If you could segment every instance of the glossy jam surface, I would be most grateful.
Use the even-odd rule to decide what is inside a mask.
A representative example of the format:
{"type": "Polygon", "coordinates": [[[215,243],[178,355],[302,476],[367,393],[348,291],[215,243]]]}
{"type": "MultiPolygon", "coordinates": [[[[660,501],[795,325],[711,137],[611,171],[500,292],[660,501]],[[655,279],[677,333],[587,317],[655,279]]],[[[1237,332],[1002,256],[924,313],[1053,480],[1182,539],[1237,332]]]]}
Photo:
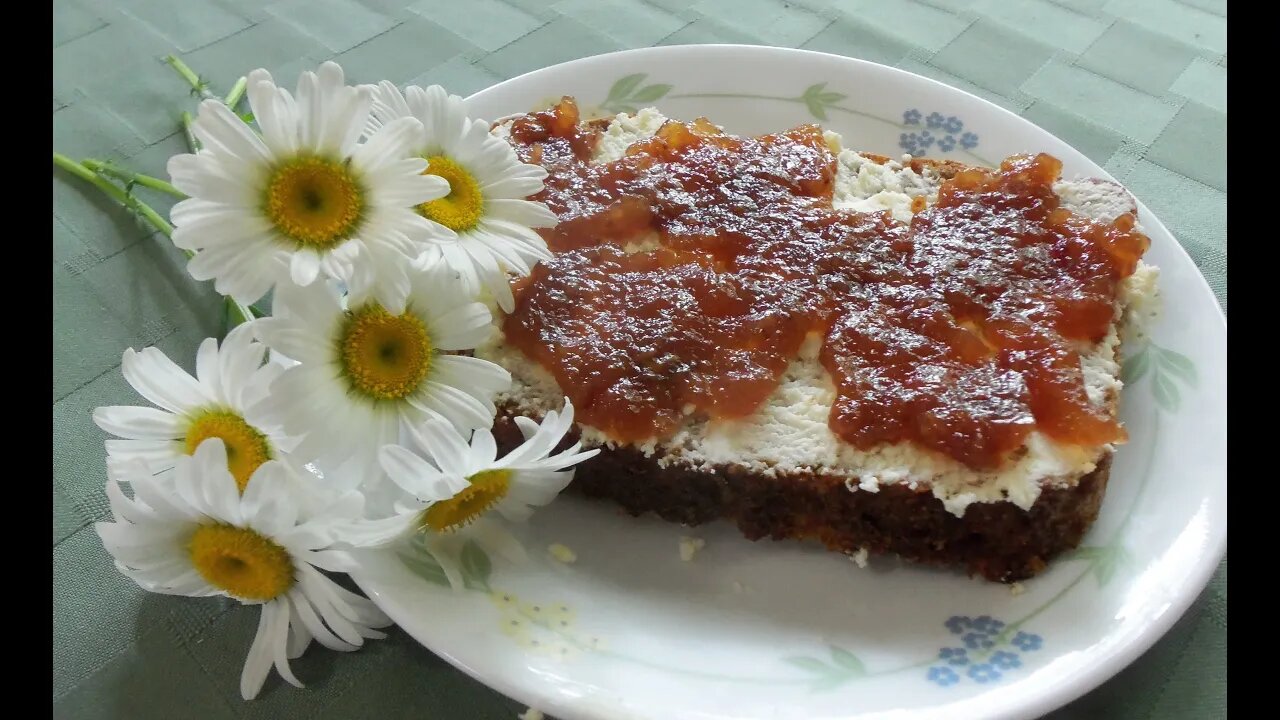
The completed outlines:
{"type": "Polygon", "coordinates": [[[624,443],[668,436],[691,414],[728,418],[748,416],[769,396],[810,331],[824,338],[820,358],[838,388],[829,426],[844,440],[864,450],[886,442],[912,441],[976,468],[996,468],[1036,429],[1062,443],[1091,445],[1124,440],[1122,428],[1088,401],[1076,348],[1102,340],[1112,322],[1118,282],[1133,272],[1148,243],[1127,214],[1112,223],[1093,222],[1061,208],[1052,188],[1061,164],[1049,155],[1011,157],[997,170],[963,170],[944,183],[935,206],[917,211],[910,225],[896,222],[887,214],[833,210],[834,158],[815,125],[752,139],[727,135],[705,120],[665,124],[654,138],[632,145],[620,161],[596,165],[589,162],[599,131],[579,125],[575,106],[568,103],[520,118],[512,125],[511,142],[525,160],[542,164],[549,172],[542,199],[561,219],[545,236],[556,256],[516,285],[516,310],[503,321],[507,340],[550,371],[574,403],[580,419],[624,443]],[[658,247],[636,252],[626,245],[657,235],[658,247]]]}

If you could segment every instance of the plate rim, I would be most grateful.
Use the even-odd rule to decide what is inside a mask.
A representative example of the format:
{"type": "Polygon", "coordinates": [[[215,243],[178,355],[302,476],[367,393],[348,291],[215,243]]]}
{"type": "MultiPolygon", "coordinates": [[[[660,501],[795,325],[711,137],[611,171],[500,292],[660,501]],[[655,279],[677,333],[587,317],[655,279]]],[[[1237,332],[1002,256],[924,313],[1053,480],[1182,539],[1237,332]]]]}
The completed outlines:
{"type": "MultiPolygon", "coordinates": [[[[1142,632],[1096,654],[1096,662],[1071,678],[1043,686],[1043,691],[1022,695],[990,716],[1007,720],[1036,717],[1062,707],[1099,687],[1142,656],[1172,628],[1204,591],[1226,553],[1226,469],[1224,465],[1220,478],[1223,523],[1210,525],[1211,534],[1201,561],[1186,575],[1179,592],[1160,614],[1152,618],[1142,632]]],[[[863,59],[806,49],[740,44],[684,44],[627,49],[579,58],[535,69],[469,94],[465,101],[530,81],[534,76],[565,68],[611,60],[636,59],[675,52],[778,54],[827,58],[898,74],[948,93],[958,93],[975,100],[1007,121],[1026,124],[1058,141],[1084,159],[1095,176],[1117,182],[1133,196],[1149,230],[1153,224],[1173,241],[1173,250],[1195,269],[1194,280],[1201,300],[1217,311],[1212,314],[1225,337],[1227,330],[1226,316],[1207,280],[1176,236],[1128,187],[1067,142],[1029,120],[993,102],[965,90],[907,70],[863,59]]],[[[518,701],[547,712],[549,708],[566,720],[609,720],[587,708],[564,705],[556,695],[531,692],[501,674],[486,673],[437,648],[405,629],[406,634],[437,656],[484,685],[518,701]]],[[[369,596],[387,597],[378,589],[376,579],[357,571],[350,575],[369,596]]],[[[401,618],[408,615],[390,601],[383,611],[404,629],[401,618]]],[[[908,713],[927,715],[933,708],[922,708],[908,713]]],[[[1179,287],[1179,293],[1188,291],[1185,281],[1179,287]]],[[[1225,389],[1225,370],[1222,378],[1225,389]]]]}

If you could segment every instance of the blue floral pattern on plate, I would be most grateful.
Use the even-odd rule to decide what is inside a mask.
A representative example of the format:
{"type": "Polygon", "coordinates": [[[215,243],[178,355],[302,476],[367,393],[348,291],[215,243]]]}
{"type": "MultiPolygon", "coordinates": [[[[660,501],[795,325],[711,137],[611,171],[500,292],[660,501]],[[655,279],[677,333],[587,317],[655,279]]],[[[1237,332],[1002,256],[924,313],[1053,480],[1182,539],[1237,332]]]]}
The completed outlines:
{"type": "Polygon", "coordinates": [[[902,125],[906,132],[900,133],[899,146],[908,153],[918,156],[924,155],[931,149],[936,148],[938,152],[947,153],[958,147],[964,150],[973,150],[978,146],[979,138],[977,134],[965,131],[963,121],[954,115],[946,116],[939,112],[931,112],[926,115],[918,109],[912,108],[904,111],[902,125]]]}
{"type": "Polygon", "coordinates": [[[943,688],[957,684],[966,679],[982,685],[1000,681],[1006,673],[1019,669],[1024,663],[1021,654],[1038,650],[1043,646],[1043,639],[1038,635],[1007,627],[1006,623],[987,614],[975,617],[953,616],[944,622],[945,627],[963,646],[944,647],[939,650],[936,663],[929,667],[925,679],[943,688]]]}

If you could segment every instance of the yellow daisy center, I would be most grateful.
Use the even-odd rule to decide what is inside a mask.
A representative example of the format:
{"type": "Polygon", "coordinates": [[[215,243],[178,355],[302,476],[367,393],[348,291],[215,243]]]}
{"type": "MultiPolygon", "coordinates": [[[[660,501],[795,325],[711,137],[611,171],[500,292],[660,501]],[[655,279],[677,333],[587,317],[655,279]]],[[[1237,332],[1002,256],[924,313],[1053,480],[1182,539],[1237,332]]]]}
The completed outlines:
{"type": "Polygon", "coordinates": [[[486,512],[504,498],[509,490],[512,471],[504,469],[496,469],[479,472],[467,478],[469,485],[451,498],[434,503],[421,514],[418,529],[439,532],[451,532],[467,525],[486,512]]]}
{"type": "Polygon", "coordinates": [[[424,174],[439,176],[449,183],[450,191],[445,197],[423,203],[417,207],[420,214],[457,232],[469,230],[475,227],[482,217],[484,198],[478,181],[462,166],[450,158],[440,155],[426,157],[430,164],[424,174]]]}
{"type": "Polygon", "coordinates": [[[400,400],[414,392],[428,375],[433,362],[434,352],[425,324],[415,315],[408,311],[400,315],[392,315],[379,305],[370,304],[348,314],[341,336],[341,363],[355,390],[378,400],[400,400]]]}
{"type": "Polygon", "coordinates": [[[220,524],[202,526],[196,530],[189,541],[188,548],[193,565],[205,580],[235,597],[248,600],[263,601],[271,600],[288,591],[294,582],[292,561],[288,552],[273,540],[251,529],[220,524]]]}
{"type": "Polygon", "coordinates": [[[317,250],[329,250],[349,238],[360,218],[364,203],[363,191],[344,163],[318,157],[301,157],[286,162],[275,169],[267,184],[265,213],[277,230],[300,245],[317,250]]]}
{"type": "Polygon", "coordinates": [[[185,453],[191,456],[203,441],[210,438],[220,438],[225,444],[228,467],[242,494],[254,471],[272,457],[270,445],[265,435],[249,424],[239,415],[231,411],[214,409],[203,411],[191,420],[185,438],[185,453]]]}

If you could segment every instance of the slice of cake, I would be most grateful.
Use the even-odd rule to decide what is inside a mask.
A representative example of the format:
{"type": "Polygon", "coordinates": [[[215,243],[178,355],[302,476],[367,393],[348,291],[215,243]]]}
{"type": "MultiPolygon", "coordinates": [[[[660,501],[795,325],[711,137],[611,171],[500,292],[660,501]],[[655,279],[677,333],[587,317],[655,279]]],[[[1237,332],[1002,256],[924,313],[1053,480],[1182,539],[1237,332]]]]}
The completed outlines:
{"type": "Polygon", "coordinates": [[[499,401],[498,442],[520,442],[511,416],[540,414],[573,399],[583,443],[605,450],[578,468],[574,489],[686,525],[727,518],[749,538],[813,538],[841,552],[895,553],[911,561],[955,566],[993,580],[1012,581],[1032,576],[1054,555],[1077,544],[1096,516],[1107,484],[1112,451],[1126,436],[1117,419],[1120,332],[1138,328],[1154,308],[1156,270],[1139,261],[1149,242],[1136,226],[1136,204],[1119,185],[1100,180],[1060,181],[1058,161],[1045,155],[1010,158],[996,171],[905,157],[902,162],[842,148],[840,138],[810,125],[758,138],[735,137],[702,118],[688,124],[669,121],[653,109],[584,124],[568,98],[561,105],[495,126],[524,159],[549,169],[545,200],[562,222],[544,234],[555,257],[515,284],[516,307],[478,354],[511,370],[515,384],[499,401]]]}

